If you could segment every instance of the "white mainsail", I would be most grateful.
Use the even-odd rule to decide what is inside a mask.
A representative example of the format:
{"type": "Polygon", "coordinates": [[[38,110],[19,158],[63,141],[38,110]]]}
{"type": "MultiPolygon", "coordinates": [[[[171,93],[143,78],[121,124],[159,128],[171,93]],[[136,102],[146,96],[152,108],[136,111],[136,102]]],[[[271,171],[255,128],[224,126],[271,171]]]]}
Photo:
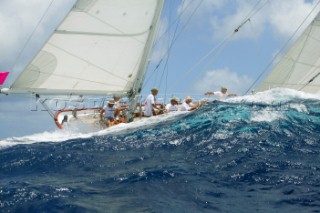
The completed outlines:
{"type": "Polygon", "coordinates": [[[320,93],[320,13],[319,13],[293,45],[283,57],[277,64],[267,78],[263,80],[256,90],[257,91],[263,91],[274,88],[289,88],[310,93],[320,93]]]}
{"type": "Polygon", "coordinates": [[[10,89],[14,92],[25,91],[40,94],[65,94],[96,95],[119,94],[125,95],[135,90],[139,90],[141,86],[148,61],[148,56],[152,46],[156,25],[159,20],[163,4],[163,0],[78,0],[60,25],[45,44],[40,51],[12,85],[10,89]]]}

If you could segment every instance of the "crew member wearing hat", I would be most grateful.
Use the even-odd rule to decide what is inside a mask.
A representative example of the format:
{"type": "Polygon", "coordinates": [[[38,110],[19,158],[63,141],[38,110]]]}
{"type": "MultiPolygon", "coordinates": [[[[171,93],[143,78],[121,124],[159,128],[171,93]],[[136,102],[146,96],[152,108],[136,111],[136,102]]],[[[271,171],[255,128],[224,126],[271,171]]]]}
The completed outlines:
{"type": "Polygon", "coordinates": [[[166,107],[166,111],[169,112],[178,111],[178,99],[174,97],[172,97],[170,101],[171,102],[167,104],[166,107]]]}
{"type": "Polygon", "coordinates": [[[224,100],[228,97],[237,96],[237,94],[230,94],[227,92],[227,88],[225,87],[221,87],[221,90],[220,91],[212,92],[206,92],[205,95],[214,95],[216,96],[216,100],[220,100],[218,101],[224,100]]]}
{"type": "Polygon", "coordinates": [[[100,116],[101,120],[102,120],[106,123],[107,127],[113,126],[114,125],[115,115],[115,110],[116,108],[114,106],[115,102],[113,100],[109,100],[111,101],[108,101],[106,106],[100,111],[100,116]]]}
{"type": "Polygon", "coordinates": [[[199,106],[199,104],[193,104],[192,101],[192,97],[188,96],[187,96],[180,109],[182,111],[191,111],[197,109],[199,106]]]}
{"type": "Polygon", "coordinates": [[[160,110],[162,109],[157,108],[156,103],[156,98],[155,98],[158,93],[158,89],[157,88],[153,88],[152,90],[151,88],[151,94],[148,95],[145,102],[144,109],[144,116],[148,117],[153,116],[154,108],[160,110]]]}
{"type": "Polygon", "coordinates": [[[121,104],[121,97],[117,95],[115,95],[113,96],[114,102],[115,114],[116,120],[119,120],[121,116],[123,119],[123,115],[122,111],[126,109],[128,109],[128,107],[121,104]]]}

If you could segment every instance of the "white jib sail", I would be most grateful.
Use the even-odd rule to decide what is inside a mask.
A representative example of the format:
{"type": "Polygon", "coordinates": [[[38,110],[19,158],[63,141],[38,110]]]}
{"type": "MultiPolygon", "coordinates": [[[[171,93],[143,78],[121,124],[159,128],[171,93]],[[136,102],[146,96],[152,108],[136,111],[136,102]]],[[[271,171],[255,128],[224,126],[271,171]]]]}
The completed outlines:
{"type": "Polygon", "coordinates": [[[273,88],[289,88],[310,93],[320,93],[320,12],[316,17],[294,44],[278,63],[274,68],[267,78],[262,81],[262,82],[256,90],[257,91],[264,91],[273,88]]]}
{"type": "Polygon", "coordinates": [[[152,46],[156,23],[158,22],[163,5],[163,0],[78,0],[73,8],[40,51],[32,61],[11,86],[11,90],[16,91],[27,91],[42,94],[81,94],[85,95],[114,94],[124,94],[130,91],[136,82],[142,81],[148,60],[148,55],[152,46]]]}

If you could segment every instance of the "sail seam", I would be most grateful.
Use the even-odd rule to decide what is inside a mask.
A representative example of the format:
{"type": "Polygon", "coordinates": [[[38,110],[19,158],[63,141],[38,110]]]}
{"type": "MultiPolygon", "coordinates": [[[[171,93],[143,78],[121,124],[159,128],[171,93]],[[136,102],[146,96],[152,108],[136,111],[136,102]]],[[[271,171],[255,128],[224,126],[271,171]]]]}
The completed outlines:
{"type": "MultiPolygon", "coordinates": [[[[79,35],[83,35],[100,36],[108,36],[121,37],[125,37],[140,36],[148,33],[150,31],[148,30],[138,33],[132,34],[118,34],[106,33],[102,33],[94,32],[96,33],[88,32],[72,31],[60,30],[56,30],[55,33],[58,34],[62,34],[79,35]]],[[[143,42],[137,39],[134,39],[140,43],[144,43],[143,42]]]]}
{"type": "Polygon", "coordinates": [[[90,65],[95,67],[115,77],[117,77],[117,78],[126,82],[128,82],[128,80],[117,75],[116,75],[110,71],[109,71],[98,66],[88,61],[73,54],[55,45],[48,42],[47,44],[52,46],[66,53],[71,56],[73,56],[73,57],[85,62],[90,65]]]}
{"type": "MultiPolygon", "coordinates": [[[[88,82],[95,83],[103,85],[107,85],[118,86],[120,87],[120,85],[114,84],[109,84],[109,83],[107,84],[103,82],[94,81],[81,78],[73,76],[69,76],[61,74],[52,73],[40,71],[40,73],[45,74],[51,75],[59,77],[62,77],[68,79],[74,79],[83,81],[88,82]]],[[[29,72],[35,72],[37,71],[32,71],[32,70],[29,72]]],[[[31,80],[30,82],[32,82],[31,80]]],[[[31,88],[33,88],[32,86],[31,88]]]]}
{"type": "MultiPolygon", "coordinates": [[[[92,15],[93,14],[87,13],[85,13],[89,16],[108,26],[125,35],[126,35],[126,33],[117,28],[110,24],[106,22],[105,22],[97,17],[92,15]]],[[[138,39],[134,37],[132,39],[137,41],[141,43],[143,43],[143,41],[141,41],[138,39]]],[[[146,29],[147,32],[150,31],[150,26],[147,31],[146,29]]]]}

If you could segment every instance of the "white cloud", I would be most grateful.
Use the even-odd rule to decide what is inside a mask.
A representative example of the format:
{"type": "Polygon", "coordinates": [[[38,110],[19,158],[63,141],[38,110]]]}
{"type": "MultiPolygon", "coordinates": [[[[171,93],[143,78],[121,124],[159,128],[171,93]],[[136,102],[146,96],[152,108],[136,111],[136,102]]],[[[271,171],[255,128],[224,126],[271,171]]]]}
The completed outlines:
{"type": "Polygon", "coordinates": [[[0,2],[0,18],[1,22],[0,29],[0,41],[4,41],[0,43],[2,49],[7,51],[0,51],[0,57],[12,57],[12,53],[18,52],[18,50],[22,45],[35,27],[41,16],[44,10],[48,5],[48,1],[31,0],[27,1],[5,0],[0,2]]]}
{"type": "Polygon", "coordinates": [[[178,11],[178,14],[184,13],[188,18],[193,13],[196,8],[199,11],[196,16],[200,17],[199,16],[199,14],[203,15],[207,15],[207,13],[212,13],[212,11],[219,9],[225,5],[228,1],[229,0],[204,0],[200,1],[190,0],[186,0],[182,2],[182,3],[178,8],[177,13],[178,11]]]}
{"type": "Polygon", "coordinates": [[[57,24],[62,15],[64,15],[66,9],[73,2],[71,1],[67,3],[62,0],[57,1],[45,0],[30,0],[26,1],[16,0],[0,0],[0,18],[1,22],[0,27],[0,71],[9,71],[11,72],[8,78],[6,85],[11,84],[19,73],[30,60],[36,52],[38,48],[40,48],[45,40],[49,36],[50,30],[53,30],[52,26],[57,24]],[[46,10],[50,5],[50,10],[46,10]]]}
{"type": "MultiPolygon", "coordinates": [[[[274,0],[262,2],[258,8],[263,8],[253,16],[248,23],[243,26],[235,38],[255,38],[270,30],[274,35],[275,37],[279,36],[287,38],[292,34],[307,16],[315,5],[315,3],[310,2],[306,2],[303,0],[293,0],[279,1],[274,0]]],[[[254,5],[251,0],[237,0],[237,8],[235,13],[222,18],[223,19],[212,18],[212,22],[213,32],[218,32],[214,35],[217,37],[224,37],[234,30],[242,22],[254,5]]],[[[316,14],[315,12],[307,23],[309,23],[316,14]]]]}
{"type": "Polygon", "coordinates": [[[223,69],[209,71],[207,71],[203,77],[194,83],[194,89],[199,92],[202,93],[209,91],[219,91],[221,86],[227,87],[229,92],[232,93],[243,94],[253,82],[253,79],[245,75],[240,76],[240,75],[235,72],[230,71],[227,67],[223,69]]]}
{"type": "MultiPolygon", "coordinates": [[[[283,36],[287,36],[291,35],[307,16],[315,5],[316,1],[310,2],[306,2],[303,0],[291,0],[289,1],[274,1],[270,6],[266,12],[266,16],[268,19],[275,32],[276,33],[283,36]]],[[[307,22],[310,23],[313,18],[315,17],[316,13],[314,13],[307,22]]],[[[318,10],[315,11],[318,12],[320,8],[318,6],[318,10]]]]}
{"type": "MultiPolygon", "coordinates": [[[[280,36],[287,37],[291,35],[309,13],[315,5],[317,1],[293,0],[264,0],[255,8],[258,10],[250,20],[240,30],[235,38],[255,38],[264,34],[270,31],[276,36],[280,36]]],[[[200,25],[211,28],[212,38],[217,39],[222,39],[229,35],[242,23],[258,1],[254,0],[238,0],[234,1],[228,0],[204,0],[193,17],[192,27],[196,27],[200,25]]],[[[187,21],[187,17],[191,16],[193,11],[200,1],[194,1],[188,0],[178,8],[178,14],[185,10],[186,10],[183,19],[187,21]],[[191,7],[187,7],[190,3],[191,7]]],[[[307,22],[308,24],[312,20],[320,9],[320,5],[307,22]]]]}

